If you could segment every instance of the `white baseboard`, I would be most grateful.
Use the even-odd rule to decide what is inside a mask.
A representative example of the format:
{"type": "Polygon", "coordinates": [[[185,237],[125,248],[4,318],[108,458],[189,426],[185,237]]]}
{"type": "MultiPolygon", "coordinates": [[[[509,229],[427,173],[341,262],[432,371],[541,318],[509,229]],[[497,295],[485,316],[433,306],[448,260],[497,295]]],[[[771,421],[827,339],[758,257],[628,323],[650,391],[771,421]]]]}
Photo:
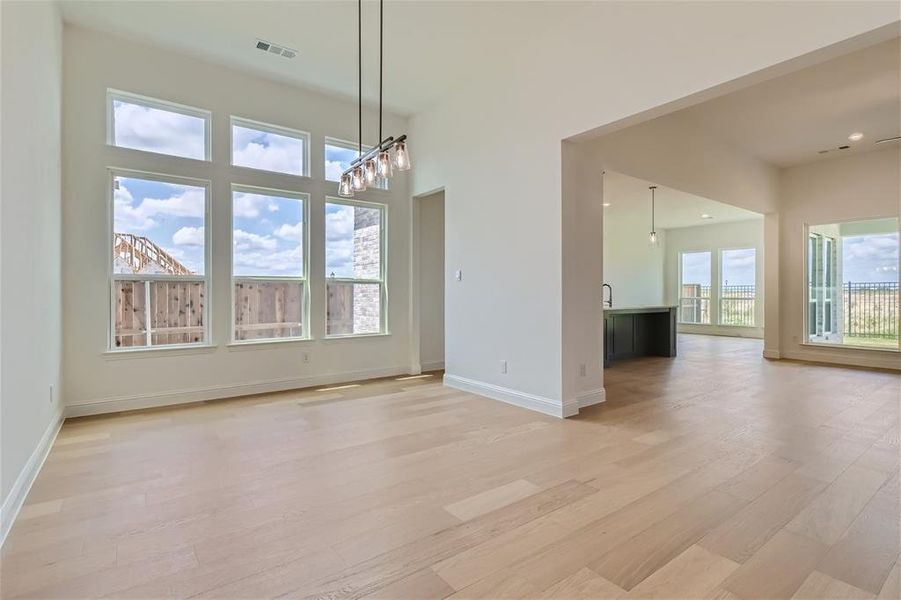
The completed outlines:
{"type": "Polygon", "coordinates": [[[423,362],[421,365],[421,369],[423,372],[432,371],[443,370],[445,367],[445,363],[442,359],[441,361],[437,361],[423,362]]]}
{"type": "Polygon", "coordinates": [[[579,409],[602,403],[606,401],[606,392],[605,388],[600,388],[598,389],[581,393],[576,396],[577,405],[579,409]]]}
{"type": "Polygon", "coordinates": [[[570,416],[565,414],[563,403],[557,400],[523,392],[492,384],[453,375],[444,374],[444,384],[450,387],[480,395],[489,398],[556,417],[570,416]]]}
{"type": "Polygon", "coordinates": [[[38,444],[32,453],[16,479],[0,510],[0,546],[2,546],[37,476],[40,471],[59,432],[63,422],[62,414],[59,410],[48,425],[38,444]]]}
{"type": "Polygon", "coordinates": [[[410,366],[398,366],[294,378],[273,379],[247,383],[218,385],[161,392],[152,392],[133,395],[99,399],[86,402],[70,404],[66,407],[65,416],[67,418],[159,407],[263,393],[267,393],[384,377],[410,374],[410,366]]]}
{"type": "Polygon", "coordinates": [[[782,353],[778,350],[773,350],[765,348],[762,354],[764,358],[771,359],[775,359],[777,360],[782,358],[782,353]]]}
{"type": "Polygon", "coordinates": [[[856,354],[850,354],[840,349],[833,351],[826,349],[822,353],[814,349],[811,350],[790,350],[781,352],[781,358],[789,359],[835,366],[845,366],[893,370],[901,371],[901,357],[898,353],[871,351],[863,350],[864,355],[856,354]]]}

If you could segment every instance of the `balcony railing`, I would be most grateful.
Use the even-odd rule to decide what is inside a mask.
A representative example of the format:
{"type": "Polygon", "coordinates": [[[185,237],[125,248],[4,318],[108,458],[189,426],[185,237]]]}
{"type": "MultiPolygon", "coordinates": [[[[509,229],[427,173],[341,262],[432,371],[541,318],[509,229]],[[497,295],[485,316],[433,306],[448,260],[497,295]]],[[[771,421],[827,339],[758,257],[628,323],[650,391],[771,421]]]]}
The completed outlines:
{"type": "Polygon", "coordinates": [[[719,320],[721,325],[744,326],[754,326],[755,318],[756,285],[734,285],[732,286],[722,286],[721,291],[721,296],[719,320]]]}
{"type": "Polygon", "coordinates": [[[876,282],[860,283],[848,282],[843,284],[845,336],[891,340],[898,338],[899,282],[876,282]]]}

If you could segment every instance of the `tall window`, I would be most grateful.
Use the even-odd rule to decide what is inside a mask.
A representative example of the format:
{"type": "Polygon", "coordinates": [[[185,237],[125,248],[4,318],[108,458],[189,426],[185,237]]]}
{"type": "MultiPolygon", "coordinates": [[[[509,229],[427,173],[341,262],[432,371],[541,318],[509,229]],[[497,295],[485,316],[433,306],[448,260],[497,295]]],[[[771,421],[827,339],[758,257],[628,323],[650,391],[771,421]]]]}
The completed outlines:
{"type": "Polygon", "coordinates": [[[339,336],[380,333],[385,331],[384,307],[386,294],[384,275],[384,225],[385,209],[383,205],[328,199],[325,212],[327,299],[327,336],[339,336]]]}
{"type": "Polygon", "coordinates": [[[108,143],[115,146],[201,160],[210,160],[210,113],[207,111],[119,91],[107,90],[108,143]]]}
{"type": "Polygon", "coordinates": [[[872,348],[899,349],[898,313],[899,309],[899,239],[897,218],[889,218],[808,226],[807,237],[807,301],[806,336],[809,342],[872,348]]]}
{"type": "MultiPolygon", "coordinates": [[[[349,168],[351,163],[359,154],[359,145],[355,143],[331,138],[326,138],[325,143],[325,177],[327,181],[338,182],[342,173],[349,168]]],[[[376,185],[377,189],[388,190],[388,181],[382,178],[376,185]]],[[[363,153],[367,152],[372,148],[364,145],[363,153]]]]}
{"type": "Polygon", "coordinates": [[[309,338],[306,325],[308,287],[306,283],[306,250],[308,221],[306,211],[308,196],[303,194],[238,186],[232,186],[233,209],[232,243],[233,247],[233,340],[238,341],[268,339],[309,338]]]}
{"type": "Polygon", "coordinates": [[[721,250],[720,304],[719,319],[720,325],[745,326],[751,327],[755,325],[756,271],[756,251],[753,247],[744,249],[721,250]]]}
{"type": "Polygon", "coordinates": [[[110,347],[115,348],[142,347],[206,343],[208,339],[206,294],[208,289],[206,275],[208,234],[205,226],[208,206],[209,182],[120,171],[114,171],[112,175],[113,227],[112,231],[111,282],[112,309],[110,347]]]}
{"type": "Polygon", "coordinates": [[[301,176],[309,176],[309,137],[308,133],[268,124],[232,117],[231,121],[232,143],[232,165],[279,173],[301,176]]]}
{"type": "Polygon", "coordinates": [[[690,252],[681,254],[680,283],[680,305],[679,316],[680,322],[690,324],[710,324],[711,260],[711,252],[690,252]]]}

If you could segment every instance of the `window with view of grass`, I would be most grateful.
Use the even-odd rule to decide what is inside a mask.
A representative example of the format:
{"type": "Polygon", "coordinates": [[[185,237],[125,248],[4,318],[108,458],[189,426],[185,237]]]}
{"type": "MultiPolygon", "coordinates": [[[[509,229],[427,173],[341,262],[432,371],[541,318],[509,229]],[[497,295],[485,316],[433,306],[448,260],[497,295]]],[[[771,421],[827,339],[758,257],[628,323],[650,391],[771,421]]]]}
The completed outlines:
{"type": "Polygon", "coordinates": [[[231,121],[232,147],[232,165],[277,173],[301,176],[309,176],[309,134],[279,126],[233,117],[231,121]]]}
{"type": "Polygon", "coordinates": [[[721,251],[720,258],[721,268],[720,278],[719,323],[723,325],[753,327],[755,323],[756,291],[756,251],[753,247],[742,249],[726,249],[721,251]]]}
{"type": "Polygon", "coordinates": [[[679,322],[689,324],[707,324],[711,323],[710,316],[711,267],[711,252],[685,252],[680,255],[680,279],[679,322]]]}
{"type": "Polygon", "coordinates": [[[208,289],[206,220],[209,194],[209,182],[114,170],[112,176],[113,228],[111,232],[112,249],[111,264],[111,323],[110,348],[117,349],[205,343],[208,339],[206,294],[208,289]]]}
{"type": "Polygon", "coordinates": [[[384,230],[385,206],[377,204],[354,202],[329,198],[325,206],[327,315],[326,332],[327,336],[345,336],[383,333],[385,329],[384,230]]]}
{"type": "Polygon", "coordinates": [[[210,160],[210,113],[204,110],[115,90],[107,90],[108,129],[108,143],[114,146],[200,160],[210,160]]]}
{"type": "Polygon", "coordinates": [[[309,292],[306,280],[306,257],[305,246],[308,235],[306,211],[309,197],[305,194],[240,186],[232,186],[232,211],[233,339],[237,342],[307,338],[307,299],[309,292]]]}
{"type": "Polygon", "coordinates": [[[806,339],[811,343],[895,350],[899,350],[899,244],[898,217],[844,222],[808,226],[806,238],[806,272],[807,282],[806,317],[806,339]]]}

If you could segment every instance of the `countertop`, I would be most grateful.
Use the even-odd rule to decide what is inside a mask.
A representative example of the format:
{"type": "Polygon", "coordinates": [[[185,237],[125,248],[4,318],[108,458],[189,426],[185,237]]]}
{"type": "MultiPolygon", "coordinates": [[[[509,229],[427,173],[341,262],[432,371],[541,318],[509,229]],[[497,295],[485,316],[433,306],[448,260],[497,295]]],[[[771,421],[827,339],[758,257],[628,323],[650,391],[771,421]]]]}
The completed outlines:
{"type": "Polygon", "coordinates": [[[618,306],[610,307],[604,306],[603,309],[605,313],[621,314],[629,314],[663,312],[667,312],[676,308],[675,305],[651,305],[647,306],[618,306]]]}

